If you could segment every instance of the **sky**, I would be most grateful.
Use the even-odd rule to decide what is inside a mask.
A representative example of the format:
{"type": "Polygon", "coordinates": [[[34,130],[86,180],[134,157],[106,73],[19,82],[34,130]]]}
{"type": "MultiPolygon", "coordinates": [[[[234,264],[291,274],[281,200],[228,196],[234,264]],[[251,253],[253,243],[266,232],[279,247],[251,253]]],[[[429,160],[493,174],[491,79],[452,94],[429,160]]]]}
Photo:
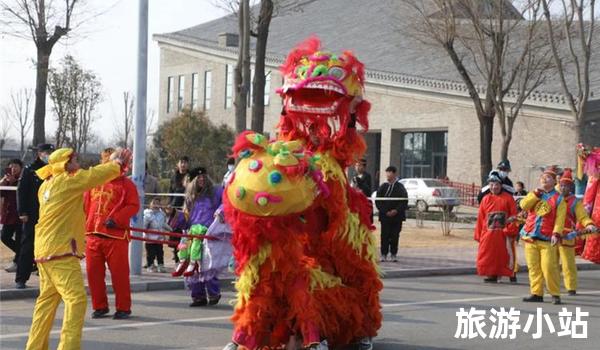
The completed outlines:
{"type": "MultiPolygon", "coordinates": [[[[62,38],[52,52],[50,65],[55,67],[66,54],[74,56],[84,68],[93,71],[100,79],[103,86],[104,99],[98,109],[99,118],[92,127],[99,137],[109,142],[114,136],[116,123],[123,110],[123,91],[136,92],[137,52],[138,0],[88,0],[89,5],[98,16],[81,27],[69,38],[62,38]]],[[[148,108],[158,111],[159,69],[160,52],[157,43],[151,39],[153,34],[170,32],[190,27],[226,15],[226,11],[216,6],[217,0],[149,0],[148,81],[148,108]]],[[[32,41],[21,39],[6,35],[0,35],[0,108],[9,104],[11,91],[23,88],[35,89],[35,65],[36,49],[32,41]]],[[[52,135],[56,127],[51,110],[52,102],[48,97],[47,102],[46,134],[52,135]]],[[[20,134],[12,128],[9,136],[16,140],[20,134]]]]}

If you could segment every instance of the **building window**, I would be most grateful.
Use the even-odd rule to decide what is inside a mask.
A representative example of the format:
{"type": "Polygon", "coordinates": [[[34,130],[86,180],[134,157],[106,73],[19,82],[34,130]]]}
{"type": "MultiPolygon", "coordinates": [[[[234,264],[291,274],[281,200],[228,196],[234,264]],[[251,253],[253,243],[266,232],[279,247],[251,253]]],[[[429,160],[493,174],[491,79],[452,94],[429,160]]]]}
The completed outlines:
{"type": "Polygon", "coordinates": [[[212,83],[212,72],[210,71],[205,71],[205,80],[204,101],[204,110],[209,110],[211,106],[212,83]]]}
{"type": "Polygon", "coordinates": [[[199,78],[198,73],[193,73],[192,76],[191,98],[191,100],[192,110],[196,110],[198,107],[198,88],[199,78]]]}
{"type": "Polygon", "coordinates": [[[231,108],[232,107],[233,97],[233,66],[227,63],[226,68],[226,80],[225,109],[231,108]]]}
{"type": "Polygon", "coordinates": [[[167,113],[168,113],[172,112],[173,108],[174,96],[175,90],[174,92],[175,87],[174,82],[174,77],[168,77],[167,98],[167,113]]]}
{"type": "Polygon", "coordinates": [[[183,109],[184,103],[184,90],[185,80],[183,75],[180,75],[179,78],[178,100],[178,111],[180,111],[183,109]]]}
{"type": "Polygon", "coordinates": [[[414,132],[402,133],[401,167],[399,175],[403,178],[445,178],[447,169],[447,131],[436,131],[434,132],[414,132]]]}
{"type": "Polygon", "coordinates": [[[271,71],[268,71],[265,76],[264,96],[264,105],[267,106],[270,104],[270,100],[271,80],[271,71]]]}
{"type": "MultiPolygon", "coordinates": [[[[271,71],[267,71],[265,75],[264,96],[264,105],[267,106],[270,104],[270,100],[271,78],[271,71]]],[[[254,87],[252,83],[250,86],[250,93],[248,96],[248,106],[252,106],[253,101],[254,87]]],[[[255,77],[254,70],[251,70],[251,82],[253,82],[255,77]]]]}

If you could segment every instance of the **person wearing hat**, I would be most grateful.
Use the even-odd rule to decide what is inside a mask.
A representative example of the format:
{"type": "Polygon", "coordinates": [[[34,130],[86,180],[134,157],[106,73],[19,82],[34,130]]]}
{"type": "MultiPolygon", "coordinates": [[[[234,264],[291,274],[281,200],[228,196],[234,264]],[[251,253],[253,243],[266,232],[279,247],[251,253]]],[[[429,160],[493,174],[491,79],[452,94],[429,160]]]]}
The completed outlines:
{"type": "MultiPolygon", "coordinates": [[[[104,317],[109,311],[105,279],[105,266],[108,265],[115,297],[115,305],[116,311],[112,318],[117,319],[128,319],[131,312],[131,296],[129,276],[129,259],[128,255],[129,243],[128,227],[130,220],[141,208],[136,185],[124,174],[89,191],[84,194],[84,210],[86,214],[86,263],[87,277],[93,308],[92,318],[104,317]]],[[[111,154],[115,152],[113,148],[106,148],[101,154],[101,164],[109,163],[111,154]]],[[[129,164],[125,164],[123,169],[128,168],[129,164]]]]}
{"type": "Polygon", "coordinates": [[[17,189],[17,209],[19,218],[23,224],[21,240],[21,244],[17,261],[17,267],[15,279],[16,287],[18,289],[26,288],[26,283],[29,279],[33,269],[34,251],[35,226],[38,220],[39,210],[38,192],[43,180],[36,175],[36,171],[47,164],[49,155],[54,151],[54,146],[50,144],[41,144],[36,147],[37,153],[36,159],[30,164],[25,167],[22,172],[17,189]]]}
{"type": "MultiPolygon", "coordinates": [[[[572,194],[574,189],[574,183],[571,169],[565,168],[560,180],[560,187],[561,193],[567,206],[567,215],[564,230],[564,234],[568,234],[576,229],[576,225],[579,224],[588,230],[595,231],[594,223],[588,215],[583,205],[582,201],[572,194]]],[[[575,259],[575,240],[562,238],[558,247],[564,283],[569,295],[576,295],[577,283],[577,269],[575,259]]]]}
{"type": "Polygon", "coordinates": [[[490,193],[484,197],[479,207],[477,221],[473,238],[479,243],[477,258],[477,275],[486,276],[484,283],[496,283],[499,276],[506,276],[512,279],[515,275],[515,239],[518,233],[518,224],[514,220],[517,214],[517,210],[514,198],[502,188],[502,181],[497,171],[491,171],[488,177],[488,185],[490,189],[490,193]]]}
{"type": "Polygon", "coordinates": [[[62,148],[55,151],[50,155],[48,164],[35,172],[45,182],[40,187],[38,198],[40,203],[39,218],[36,228],[36,242],[34,254],[40,274],[40,293],[36,301],[26,350],[49,349],[49,337],[57,308],[62,300],[65,305],[63,322],[58,349],[81,349],[81,337],[87,302],[80,262],[85,249],[85,215],[83,209],[83,198],[84,192],[109,181],[121,175],[131,156],[130,150],[120,150],[111,155],[111,161],[86,170],[80,169],[77,154],[70,148],[62,148]]]}
{"type": "Polygon", "coordinates": [[[555,167],[547,167],[540,177],[540,187],[527,195],[520,203],[522,209],[527,212],[526,224],[521,231],[521,237],[525,244],[524,248],[529,274],[530,289],[531,295],[522,300],[526,302],[543,302],[544,284],[551,295],[554,304],[560,304],[560,275],[558,265],[558,256],[556,244],[560,239],[564,230],[567,208],[566,202],[560,194],[555,190],[557,171],[555,167]]]}
{"type": "MultiPolygon", "coordinates": [[[[221,184],[214,185],[207,173],[206,169],[202,167],[198,167],[190,172],[190,181],[187,185],[185,194],[184,213],[186,220],[186,225],[189,230],[192,226],[208,228],[214,220],[215,213],[221,205],[222,201],[223,188],[221,184]]],[[[188,306],[193,307],[210,305],[214,305],[218,303],[221,297],[220,288],[220,284],[217,276],[199,270],[202,265],[202,261],[198,262],[193,262],[190,260],[181,260],[176,270],[179,271],[185,270],[184,277],[185,282],[191,292],[192,303],[188,306]]]]}
{"type": "MultiPolygon", "coordinates": [[[[502,160],[497,166],[497,171],[496,169],[497,174],[501,180],[503,189],[507,192],[514,195],[515,192],[513,182],[508,176],[511,170],[510,160],[502,160]]],[[[477,199],[480,204],[486,195],[490,193],[489,185],[482,187],[477,199]]]]}

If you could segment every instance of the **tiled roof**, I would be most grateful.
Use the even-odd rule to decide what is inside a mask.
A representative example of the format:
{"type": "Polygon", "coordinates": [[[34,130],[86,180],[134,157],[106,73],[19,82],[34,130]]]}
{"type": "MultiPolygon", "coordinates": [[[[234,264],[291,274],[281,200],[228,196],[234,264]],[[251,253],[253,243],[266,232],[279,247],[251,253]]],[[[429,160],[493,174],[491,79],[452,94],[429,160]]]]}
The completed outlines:
{"type": "MultiPolygon", "coordinates": [[[[382,82],[403,82],[409,85],[414,84],[422,87],[435,86],[442,90],[449,88],[457,91],[464,90],[461,79],[448,56],[438,48],[423,44],[404,32],[401,28],[411,19],[399,9],[398,0],[304,0],[305,4],[301,9],[274,17],[271,23],[268,45],[269,58],[273,63],[282,60],[291,48],[311,35],[318,35],[327,50],[338,52],[350,48],[366,66],[368,79],[376,79],[382,82]]],[[[233,14],[221,18],[176,32],[156,35],[156,40],[169,39],[189,44],[219,49],[217,38],[220,33],[237,33],[237,19],[233,14]]],[[[542,103],[565,104],[561,87],[557,79],[549,79],[530,100],[542,103]]],[[[600,66],[600,41],[591,65],[591,77],[592,91],[597,91],[593,99],[600,97],[600,71],[592,68],[600,66]]],[[[473,77],[478,78],[478,74],[473,72],[473,77]]],[[[237,48],[226,48],[234,52],[237,48]]]]}

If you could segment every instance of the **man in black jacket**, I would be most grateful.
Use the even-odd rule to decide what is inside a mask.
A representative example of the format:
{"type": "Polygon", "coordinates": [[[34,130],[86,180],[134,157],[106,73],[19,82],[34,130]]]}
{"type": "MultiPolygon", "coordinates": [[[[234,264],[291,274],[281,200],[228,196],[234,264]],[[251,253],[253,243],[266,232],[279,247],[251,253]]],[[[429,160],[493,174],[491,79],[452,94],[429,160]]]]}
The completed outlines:
{"type": "Polygon", "coordinates": [[[386,175],[387,181],[380,186],[377,192],[377,198],[403,198],[403,200],[384,200],[380,201],[376,200],[376,205],[379,211],[379,218],[381,225],[381,261],[391,260],[396,263],[399,240],[399,236],[402,228],[402,222],[406,220],[405,212],[407,208],[408,200],[407,202],[408,195],[404,186],[399,182],[396,174],[398,170],[393,166],[389,166],[386,170],[386,175]],[[388,259],[388,251],[391,255],[388,259]]]}
{"type": "Polygon", "coordinates": [[[17,208],[19,217],[23,225],[22,235],[15,280],[17,289],[21,289],[26,288],[26,283],[30,277],[32,270],[34,258],[34,239],[35,235],[34,230],[39,217],[39,208],[38,191],[43,181],[36,175],[35,171],[47,164],[49,155],[54,151],[54,146],[50,144],[41,144],[37,146],[37,156],[33,163],[25,167],[22,172],[17,189],[17,208]]]}
{"type": "MultiPolygon", "coordinates": [[[[184,179],[188,176],[189,170],[189,158],[186,156],[182,156],[178,161],[177,166],[173,175],[170,181],[170,193],[179,193],[183,194],[185,192],[185,188],[184,179]]],[[[177,209],[181,209],[184,203],[184,196],[172,196],[169,204],[177,209]]]]}
{"type": "Polygon", "coordinates": [[[370,198],[372,193],[372,181],[371,176],[366,170],[366,159],[361,159],[355,163],[355,167],[356,175],[352,179],[351,183],[352,187],[359,189],[367,198],[370,198]]]}
{"type": "MultiPolygon", "coordinates": [[[[502,189],[511,194],[515,194],[515,189],[514,189],[512,180],[508,176],[511,171],[511,165],[509,160],[502,160],[497,166],[497,170],[495,170],[500,178],[502,182],[502,189]]],[[[477,198],[478,203],[480,203],[486,195],[490,193],[489,185],[485,185],[481,190],[477,198]]]]}

